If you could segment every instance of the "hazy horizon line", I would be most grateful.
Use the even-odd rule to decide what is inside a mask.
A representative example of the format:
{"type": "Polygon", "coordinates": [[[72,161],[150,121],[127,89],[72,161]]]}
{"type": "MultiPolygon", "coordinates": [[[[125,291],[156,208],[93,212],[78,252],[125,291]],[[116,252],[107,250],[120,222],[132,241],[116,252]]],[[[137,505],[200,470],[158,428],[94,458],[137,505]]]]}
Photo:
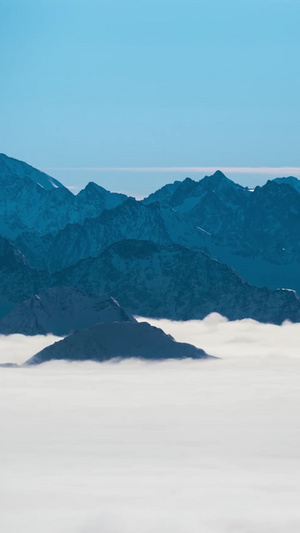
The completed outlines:
{"type": "Polygon", "coordinates": [[[192,173],[209,172],[215,172],[216,170],[220,170],[224,172],[234,173],[255,174],[253,173],[268,174],[285,173],[290,175],[293,173],[300,174],[300,167],[286,167],[288,166],[280,167],[232,167],[216,166],[206,167],[190,166],[192,167],[183,166],[181,167],[43,167],[44,171],[91,171],[108,172],[188,172],[192,173]]]}

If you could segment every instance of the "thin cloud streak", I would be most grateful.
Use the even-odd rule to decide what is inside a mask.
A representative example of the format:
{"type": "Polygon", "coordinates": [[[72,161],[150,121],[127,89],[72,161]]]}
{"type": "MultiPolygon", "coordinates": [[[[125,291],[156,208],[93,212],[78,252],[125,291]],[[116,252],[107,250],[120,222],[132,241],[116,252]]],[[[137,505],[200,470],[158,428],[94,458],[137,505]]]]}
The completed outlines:
{"type": "Polygon", "coordinates": [[[183,166],[181,167],[49,167],[42,169],[45,171],[86,171],[109,172],[143,172],[147,173],[164,172],[180,172],[197,173],[208,172],[212,173],[217,170],[221,170],[225,173],[252,174],[256,174],[256,173],[269,175],[278,174],[284,174],[289,175],[300,174],[300,167],[225,167],[221,166],[209,167],[187,167],[183,166]]]}

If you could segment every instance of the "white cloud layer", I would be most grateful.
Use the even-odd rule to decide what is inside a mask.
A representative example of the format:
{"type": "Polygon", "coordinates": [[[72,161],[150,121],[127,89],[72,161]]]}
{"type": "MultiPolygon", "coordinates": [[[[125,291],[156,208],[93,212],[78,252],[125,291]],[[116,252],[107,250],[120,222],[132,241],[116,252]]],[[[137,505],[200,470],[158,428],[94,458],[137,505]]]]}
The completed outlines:
{"type": "Polygon", "coordinates": [[[14,363],[21,364],[27,360],[36,353],[52,343],[60,340],[60,338],[52,335],[43,336],[39,335],[31,337],[27,337],[19,334],[7,336],[0,335],[0,364],[9,362],[14,363]]]}
{"type": "MultiPolygon", "coordinates": [[[[223,359],[206,361],[171,361],[160,363],[129,361],[118,364],[73,363],[55,362],[23,369],[0,369],[0,472],[0,530],[6,533],[143,533],[295,533],[300,531],[299,416],[300,325],[271,326],[258,324],[251,320],[229,323],[218,316],[212,315],[205,320],[182,323],[154,321],[179,340],[192,342],[223,359]]],[[[54,338],[0,338],[1,361],[22,361],[54,338]]]]}

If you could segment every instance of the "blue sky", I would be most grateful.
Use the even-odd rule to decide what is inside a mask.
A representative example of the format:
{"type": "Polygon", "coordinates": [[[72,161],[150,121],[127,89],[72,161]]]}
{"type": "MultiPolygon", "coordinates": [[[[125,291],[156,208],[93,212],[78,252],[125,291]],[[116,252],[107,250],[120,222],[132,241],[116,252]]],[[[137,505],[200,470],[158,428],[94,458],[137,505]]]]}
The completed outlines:
{"type": "MultiPolygon", "coordinates": [[[[91,179],[113,190],[120,190],[141,196],[163,184],[190,175],[195,179],[204,175],[206,171],[190,172],[186,167],[208,168],[257,167],[297,167],[293,173],[299,176],[300,116],[300,31],[300,0],[249,0],[169,1],[14,0],[0,0],[1,83],[0,88],[1,121],[0,132],[0,151],[44,169],[69,186],[82,187],[91,179]],[[108,169],[129,168],[157,168],[153,171],[108,169]]],[[[261,170],[226,172],[236,180],[251,185],[287,172],[275,168],[274,172],[261,170]]]]}

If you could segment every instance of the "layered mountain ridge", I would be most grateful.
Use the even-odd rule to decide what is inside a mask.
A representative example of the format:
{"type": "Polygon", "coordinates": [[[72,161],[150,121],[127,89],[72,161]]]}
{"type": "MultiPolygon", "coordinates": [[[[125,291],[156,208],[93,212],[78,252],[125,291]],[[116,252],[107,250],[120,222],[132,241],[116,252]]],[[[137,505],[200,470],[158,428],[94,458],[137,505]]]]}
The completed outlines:
{"type": "Polygon", "coordinates": [[[53,275],[54,283],[74,286],[95,293],[111,293],[129,313],[147,317],[168,318],[176,320],[201,319],[213,312],[217,312],[231,320],[250,318],[263,322],[270,322],[279,324],[286,319],[296,322],[300,321],[300,300],[294,291],[280,290],[271,290],[264,288],[258,288],[244,281],[232,268],[211,258],[202,252],[189,249],[176,244],[160,245],[151,241],[131,240],[124,240],[107,247],[98,257],[81,260],[75,265],[53,275]]]}
{"type": "Polygon", "coordinates": [[[269,289],[295,289],[300,295],[300,208],[299,179],[291,177],[275,179],[253,190],[234,183],[220,171],[197,182],[189,178],[165,186],[141,201],[116,193],[112,193],[91,182],[76,196],[56,180],[26,164],[1,154],[0,162],[0,311],[3,316],[19,304],[52,287],[65,285],[98,294],[106,293],[115,298],[131,313],[146,316],[179,319],[202,318],[211,312],[218,312],[231,319],[251,317],[261,321],[279,323],[284,320],[299,321],[299,299],[293,291],[269,289]]]}

